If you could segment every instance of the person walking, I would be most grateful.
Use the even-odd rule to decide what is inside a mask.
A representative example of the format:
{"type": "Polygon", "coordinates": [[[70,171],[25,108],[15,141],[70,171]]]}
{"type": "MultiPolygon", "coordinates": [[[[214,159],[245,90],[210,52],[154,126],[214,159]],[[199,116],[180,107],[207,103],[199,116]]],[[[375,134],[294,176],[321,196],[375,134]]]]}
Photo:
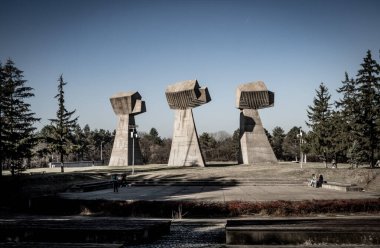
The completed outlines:
{"type": "Polygon", "coordinates": [[[113,188],[113,192],[117,192],[116,193],[118,192],[118,187],[119,189],[117,174],[113,174],[112,177],[113,188]]]}

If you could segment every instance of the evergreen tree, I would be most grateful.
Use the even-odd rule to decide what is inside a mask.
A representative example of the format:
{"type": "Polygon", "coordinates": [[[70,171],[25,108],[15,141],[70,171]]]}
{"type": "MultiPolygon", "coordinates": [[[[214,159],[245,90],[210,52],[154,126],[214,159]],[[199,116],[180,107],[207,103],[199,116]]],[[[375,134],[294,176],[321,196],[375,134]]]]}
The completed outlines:
{"type": "Polygon", "coordinates": [[[349,148],[347,152],[348,161],[351,165],[351,168],[354,168],[354,166],[357,168],[359,164],[360,164],[362,160],[362,156],[360,152],[361,150],[359,147],[357,140],[354,140],[349,148]]]}
{"type": "Polygon", "coordinates": [[[216,147],[217,143],[217,142],[209,133],[205,132],[200,135],[199,140],[200,145],[203,156],[206,161],[211,161],[213,157],[213,152],[216,147]]]}
{"type": "Polygon", "coordinates": [[[171,145],[171,139],[161,139],[158,132],[156,128],[151,128],[149,133],[139,132],[139,143],[144,163],[157,163],[161,164],[163,163],[167,163],[169,157],[171,145]]]}
{"type": "Polygon", "coordinates": [[[330,132],[331,144],[332,145],[330,151],[337,164],[339,162],[345,162],[347,157],[347,153],[349,148],[350,143],[349,139],[351,141],[353,136],[350,136],[347,132],[348,127],[342,112],[338,111],[332,111],[331,113],[331,117],[330,121],[332,127],[330,132]]]}
{"type": "Polygon", "coordinates": [[[1,96],[0,102],[1,132],[0,136],[1,150],[1,166],[4,161],[14,166],[18,167],[22,165],[23,159],[31,159],[32,155],[32,149],[36,144],[37,140],[34,131],[37,129],[32,125],[39,120],[31,110],[31,105],[25,101],[27,99],[34,96],[33,88],[26,86],[27,80],[23,80],[23,72],[17,68],[12,60],[8,59],[4,67],[0,67],[1,75],[0,89],[1,89],[0,98],[1,96]]]}
{"type": "Polygon", "coordinates": [[[81,128],[79,124],[77,124],[74,129],[73,132],[73,150],[71,150],[75,153],[76,157],[76,160],[79,161],[83,160],[84,155],[88,148],[87,140],[85,136],[84,132],[81,128]]]}
{"type": "Polygon", "coordinates": [[[154,144],[158,144],[158,145],[162,144],[162,140],[156,128],[155,129],[154,127],[150,129],[149,135],[152,140],[152,141],[154,144]]]}
{"type": "Polygon", "coordinates": [[[331,105],[329,102],[331,97],[326,86],[322,82],[319,87],[316,91],[316,96],[313,101],[313,106],[309,106],[307,112],[309,122],[305,122],[311,129],[308,136],[308,143],[310,143],[312,150],[321,157],[325,164],[326,169],[328,156],[332,150],[332,142],[331,133],[333,128],[331,120],[331,105]]]}
{"type": "Polygon", "coordinates": [[[273,138],[269,131],[268,130],[264,128],[264,131],[271,146],[272,148],[273,146],[273,142],[272,138],[273,138]]]}
{"type": "Polygon", "coordinates": [[[335,102],[336,110],[333,115],[333,121],[335,129],[334,132],[333,141],[336,147],[335,152],[341,154],[343,158],[347,157],[348,151],[352,145],[358,134],[355,131],[354,127],[356,122],[357,114],[359,110],[359,105],[356,96],[356,83],[354,79],[349,77],[347,71],[345,74],[345,79],[342,83],[341,87],[337,89],[337,92],[343,94],[342,98],[335,102]]]}
{"type": "Polygon", "coordinates": [[[53,126],[51,125],[46,125],[37,133],[38,139],[39,140],[37,153],[38,153],[39,158],[43,160],[42,164],[43,163],[47,162],[53,162],[54,158],[54,149],[52,143],[51,137],[53,137],[53,126]]]}
{"type": "Polygon", "coordinates": [[[364,59],[364,61],[361,65],[361,69],[358,72],[356,80],[357,89],[356,92],[356,96],[358,103],[358,109],[355,121],[355,125],[354,127],[357,134],[358,147],[362,150],[363,158],[370,162],[371,167],[373,167],[375,163],[375,151],[380,147],[379,143],[380,139],[380,129],[379,125],[380,121],[380,65],[373,59],[370,51],[367,51],[367,55],[364,59]]]}
{"type": "Polygon", "coordinates": [[[81,159],[88,160],[93,160],[96,146],[95,148],[94,131],[93,132],[88,124],[86,124],[83,129],[83,134],[82,132],[83,138],[83,146],[85,156],[81,159]]]}
{"type": "Polygon", "coordinates": [[[64,172],[64,156],[70,152],[71,136],[73,131],[76,126],[76,124],[78,117],[72,118],[72,117],[76,110],[68,111],[65,106],[64,93],[64,86],[68,83],[63,81],[63,76],[61,75],[58,80],[58,93],[55,97],[58,101],[58,109],[56,115],[56,119],[50,119],[51,123],[53,127],[53,133],[52,141],[54,146],[54,150],[59,153],[60,157],[61,167],[61,172],[64,172]]]}
{"type": "Polygon", "coordinates": [[[299,138],[297,136],[299,133],[299,127],[294,126],[294,127],[289,130],[285,137],[282,145],[283,155],[284,159],[288,160],[292,160],[294,157],[297,162],[298,160],[298,156],[300,152],[299,142],[299,138]]]}
{"type": "Polygon", "coordinates": [[[243,158],[241,158],[240,143],[240,127],[233,132],[232,139],[232,149],[234,153],[233,158],[233,160],[239,161],[243,158]]]}
{"type": "Polygon", "coordinates": [[[277,159],[282,160],[283,158],[283,144],[285,136],[284,130],[280,127],[278,126],[274,128],[272,132],[272,144],[273,150],[277,158],[277,159]]]}

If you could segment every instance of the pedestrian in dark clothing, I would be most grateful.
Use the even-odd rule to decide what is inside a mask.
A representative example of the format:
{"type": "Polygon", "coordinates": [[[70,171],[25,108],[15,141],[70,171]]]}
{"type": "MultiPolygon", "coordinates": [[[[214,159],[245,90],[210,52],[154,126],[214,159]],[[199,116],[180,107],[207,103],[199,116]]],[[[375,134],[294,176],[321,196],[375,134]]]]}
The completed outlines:
{"type": "Polygon", "coordinates": [[[323,176],[324,175],[320,174],[317,182],[317,187],[322,187],[323,181],[323,176]]]}
{"type": "Polygon", "coordinates": [[[121,180],[121,187],[126,187],[127,183],[126,176],[126,174],[123,174],[121,180]]]}
{"type": "Polygon", "coordinates": [[[113,192],[118,192],[119,185],[118,184],[118,179],[116,174],[113,174],[112,177],[113,188],[113,192]]]}

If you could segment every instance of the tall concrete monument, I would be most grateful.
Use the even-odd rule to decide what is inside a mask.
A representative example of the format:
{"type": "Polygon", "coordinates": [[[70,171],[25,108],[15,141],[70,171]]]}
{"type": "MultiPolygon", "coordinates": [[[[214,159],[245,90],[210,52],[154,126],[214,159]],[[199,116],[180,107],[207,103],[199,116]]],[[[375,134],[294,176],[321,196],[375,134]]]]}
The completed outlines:
{"type": "Polygon", "coordinates": [[[209,102],[211,99],[207,87],[201,88],[196,80],[189,80],[170,85],[168,86],[165,93],[170,108],[175,110],[174,129],[170,154],[168,165],[171,166],[205,166],[204,158],[203,158],[200,147],[197,133],[193,117],[192,108],[194,108],[209,102]]]}
{"type": "Polygon", "coordinates": [[[120,166],[136,164],[142,164],[142,157],[140,148],[137,140],[136,139],[136,125],[134,116],[146,112],[145,102],[141,100],[141,95],[137,92],[124,92],[113,95],[110,99],[110,101],[114,111],[118,118],[118,122],[109,165],[112,166],[120,166]]]}
{"type": "Polygon", "coordinates": [[[263,108],[272,107],[274,104],[274,93],[268,90],[263,81],[260,81],[239,85],[236,92],[236,106],[240,111],[240,150],[239,163],[250,164],[269,162],[267,163],[277,163],[276,157],[265,133],[258,110],[263,108]]]}

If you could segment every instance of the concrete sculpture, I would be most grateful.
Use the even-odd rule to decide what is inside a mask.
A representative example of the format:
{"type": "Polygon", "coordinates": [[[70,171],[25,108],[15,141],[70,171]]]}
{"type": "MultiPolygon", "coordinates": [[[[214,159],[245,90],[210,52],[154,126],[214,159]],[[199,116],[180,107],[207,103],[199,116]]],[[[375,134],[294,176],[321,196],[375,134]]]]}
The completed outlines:
{"type": "Polygon", "coordinates": [[[109,165],[112,166],[119,166],[137,164],[142,164],[142,160],[141,151],[138,143],[136,139],[136,129],[135,120],[134,116],[142,113],[146,112],[145,102],[141,100],[141,95],[137,92],[124,92],[113,95],[110,99],[110,101],[114,111],[118,118],[118,122],[113,146],[110,160],[109,165]]]}
{"type": "Polygon", "coordinates": [[[171,149],[168,164],[170,166],[204,166],[205,162],[200,149],[198,137],[193,117],[192,108],[194,108],[209,102],[211,99],[207,87],[201,88],[196,80],[189,80],[170,85],[168,86],[165,93],[170,108],[175,110],[174,130],[171,149]]]}
{"type": "Polygon", "coordinates": [[[240,85],[237,89],[236,94],[236,106],[240,111],[240,150],[239,163],[251,164],[267,162],[272,163],[278,162],[266,135],[257,109],[260,109],[274,106],[274,93],[268,90],[264,83],[264,82],[259,81],[240,85]]]}

